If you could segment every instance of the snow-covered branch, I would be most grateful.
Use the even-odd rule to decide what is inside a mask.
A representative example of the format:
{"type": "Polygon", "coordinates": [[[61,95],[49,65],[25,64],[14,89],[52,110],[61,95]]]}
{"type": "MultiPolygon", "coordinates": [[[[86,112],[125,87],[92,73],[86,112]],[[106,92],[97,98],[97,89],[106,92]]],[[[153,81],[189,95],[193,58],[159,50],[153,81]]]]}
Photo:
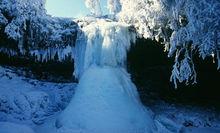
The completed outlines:
{"type": "Polygon", "coordinates": [[[100,0],[85,0],[85,4],[88,9],[90,10],[91,14],[92,15],[98,17],[102,15],[101,5],[100,4],[100,0]]]}
{"type": "Polygon", "coordinates": [[[2,0],[0,3],[0,18],[1,36],[6,36],[10,39],[14,40],[16,44],[15,44],[13,48],[14,52],[11,52],[12,49],[7,49],[7,44],[1,45],[2,49],[5,49],[0,51],[12,56],[11,53],[16,54],[21,54],[27,56],[31,55],[36,57],[37,60],[46,61],[52,59],[54,59],[57,55],[59,60],[63,60],[67,56],[72,56],[72,50],[75,43],[77,26],[71,19],[58,18],[52,17],[46,14],[45,4],[45,0],[2,0]]]}
{"type": "Polygon", "coordinates": [[[186,82],[187,84],[191,81],[194,83],[196,80],[196,73],[194,67],[192,55],[194,53],[199,52],[199,54],[203,59],[208,56],[212,56],[217,59],[218,63],[218,68],[220,68],[220,61],[219,57],[220,49],[220,3],[218,0],[122,0],[122,10],[119,14],[119,21],[125,22],[134,25],[140,37],[156,39],[165,45],[165,50],[169,52],[169,57],[176,56],[175,64],[174,65],[171,78],[174,83],[177,84],[177,82],[186,82]]]}

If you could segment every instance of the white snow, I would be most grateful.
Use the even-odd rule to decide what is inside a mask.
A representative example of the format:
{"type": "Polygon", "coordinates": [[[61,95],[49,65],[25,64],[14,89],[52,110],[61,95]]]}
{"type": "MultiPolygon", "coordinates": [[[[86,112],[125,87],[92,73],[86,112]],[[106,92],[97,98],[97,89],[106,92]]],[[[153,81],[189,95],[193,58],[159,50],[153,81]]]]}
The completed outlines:
{"type": "MultiPolygon", "coordinates": [[[[0,133],[18,133],[16,129],[26,131],[23,133],[28,133],[32,128],[35,133],[76,133],[80,132],[91,133],[81,129],[76,129],[68,128],[56,129],[55,122],[60,113],[59,111],[65,108],[69,104],[74,88],[75,84],[58,84],[38,81],[19,76],[12,70],[0,67],[0,100],[0,122],[0,133]],[[50,101],[50,105],[43,103],[46,100],[43,100],[45,96],[49,98],[45,99],[50,101]],[[35,114],[30,116],[31,112],[38,112],[38,117],[34,118],[35,114]],[[49,107],[43,109],[40,106],[44,107],[48,105],[49,107]],[[10,127],[9,131],[5,128],[10,127]]],[[[131,120],[135,121],[139,117],[145,113],[136,114],[135,111],[147,109],[141,105],[134,103],[139,101],[136,97],[137,93],[133,87],[134,87],[130,81],[128,74],[124,68],[112,68],[108,66],[100,67],[96,66],[91,66],[85,73],[81,80],[80,86],[84,86],[83,89],[76,90],[82,92],[76,93],[76,97],[80,97],[81,93],[86,93],[86,97],[81,100],[88,101],[97,102],[97,104],[89,104],[85,110],[76,110],[72,112],[80,115],[85,114],[82,118],[89,117],[94,117],[98,116],[96,120],[89,119],[87,123],[92,123],[96,128],[97,125],[108,126],[104,124],[110,123],[111,127],[116,126],[120,126],[122,122],[126,122],[126,120],[131,120]],[[123,104],[126,100],[131,101],[128,106],[135,106],[135,108],[128,108],[126,104],[123,104]],[[116,112],[113,118],[104,115],[115,111],[116,112]],[[94,111],[87,111],[93,108],[104,111],[102,113],[94,111]],[[101,81],[99,84],[92,84],[98,80],[101,81]],[[123,115],[128,117],[114,117],[119,116],[123,112],[123,115]],[[114,108],[109,107],[114,104],[118,106],[114,108]],[[118,121],[119,124],[115,123],[109,121],[118,121]],[[120,86],[115,87],[116,83],[120,86]],[[100,75],[95,77],[92,75],[96,75],[100,75]],[[119,79],[118,75],[122,75],[119,79]],[[92,116],[93,112],[96,116],[92,116]],[[103,116],[103,123],[101,118],[103,116]],[[86,75],[89,75],[87,79],[86,75]],[[128,95],[130,97],[124,97],[128,95]],[[104,119],[108,119],[105,122],[104,119]],[[124,112],[120,110],[125,110],[124,112]]],[[[154,120],[158,130],[154,132],[165,133],[176,132],[180,131],[184,133],[193,133],[202,132],[215,133],[219,131],[220,125],[220,115],[209,109],[204,109],[193,107],[171,105],[163,102],[161,103],[150,107],[154,113],[154,120]],[[185,127],[190,124],[192,126],[185,127]]],[[[74,120],[81,116],[70,114],[68,117],[74,120]]],[[[84,102],[79,100],[82,105],[76,104],[73,106],[81,106],[82,108],[89,102],[84,102]]],[[[148,122],[146,118],[145,120],[138,122],[148,122]]],[[[127,122],[128,126],[131,123],[127,122]]],[[[141,126],[141,124],[137,126],[141,126]]]]}
{"type": "Polygon", "coordinates": [[[85,0],[85,6],[90,10],[91,14],[91,15],[98,16],[98,17],[102,15],[101,5],[100,4],[100,0],[85,0]]]}
{"type": "Polygon", "coordinates": [[[132,83],[128,74],[125,69],[121,68],[114,68],[106,66],[102,67],[92,66],[85,72],[81,78],[75,94],[71,102],[67,108],[62,113],[59,120],[58,126],[65,126],[65,128],[76,129],[80,129],[87,133],[114,133],[118,132],[123,133],[129,133],[140,132],[138,133],[150,132],[153,127],[153,121],[151,117],[152,114],[140,103],[137,91],[134,84],[132,83]]]}
{"type": "Polygon", "coordinates": [[[47,116],[51,115],[56,112],[64,109],[69,102],[72,96],[74,91],[75,85],[74,83],[66,84],[68,83],[58,84],[54,83],[42,82],[35,80],[19,76],[12,70],[1,67],[0,68],[0,121],[9,121],[16,122],[42,124],[47,116]]]}

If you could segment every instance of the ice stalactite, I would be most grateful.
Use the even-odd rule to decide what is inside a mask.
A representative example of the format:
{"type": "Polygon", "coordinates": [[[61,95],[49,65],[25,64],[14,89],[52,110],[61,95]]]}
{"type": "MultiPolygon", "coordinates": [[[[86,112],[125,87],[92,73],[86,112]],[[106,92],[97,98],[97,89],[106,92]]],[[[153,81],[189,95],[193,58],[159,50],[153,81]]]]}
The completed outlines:
{"type": "Polygon", "coordinates": [[[51,48],[44,50],[36,50],[30,51],[31,56],[36,57],[36,60],[39,61],[45,61],[47,62],[49,60],[55,60],[56,55],[59,61],[62,61],[68,58],[69,55],[72,59],[73,57],[74,47],[72,47],[68,45],[68,46],[61,48],[51,48]]]}
{"type": "Polygon", "coordinates": [[[129,75],[126,70],[126,57],[132,41],[134,41],[135,37],[129,30],[129,26],[125,24],[121,24],[116,22],[108,22],[104,20],[98,20],[95,22],[90,24],[82,29],[81,36],[78,36],[75,51],[75,64],[76,68],[75,74],[79,79],[79,84],[76,90],[76,92],[67,108],[65,109],[57,120],[56,125],[61,132],[64,131],[77,132],[77,131],[93,133],[132,133],[136,132],[141,133],[147,133],[152,132],[154,126],[151,112],[141,104],[136,87],[132,82],[129,75]]]}

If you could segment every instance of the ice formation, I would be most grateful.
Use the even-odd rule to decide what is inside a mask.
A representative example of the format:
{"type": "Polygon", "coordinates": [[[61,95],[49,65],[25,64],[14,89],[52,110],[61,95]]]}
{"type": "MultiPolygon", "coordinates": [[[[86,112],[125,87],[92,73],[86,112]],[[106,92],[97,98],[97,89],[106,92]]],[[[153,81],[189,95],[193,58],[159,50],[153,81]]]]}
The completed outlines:
{"type": "Polygon", "coordinates": [[[79,131],[87,133],[132,133],[136,132],[141,133],[150,133],[154,128],[151,111],[147,110],[141,103],[135,86],[132,82],[125,68],[127,51],[129,50],[132,41],[134,41],[134,36],[129,30],[129,26],[125,24],[121,24],[116,22],[108,22],[104,20],[98,20],[90,24],[82,29],[82,32],[77,41],[75,58],[76,64],[75,72],[79,79],[79,84],[73,97],[71,102],[60,116],[55,125],[62,131],[70,131],[75,132],[79,131]]]}

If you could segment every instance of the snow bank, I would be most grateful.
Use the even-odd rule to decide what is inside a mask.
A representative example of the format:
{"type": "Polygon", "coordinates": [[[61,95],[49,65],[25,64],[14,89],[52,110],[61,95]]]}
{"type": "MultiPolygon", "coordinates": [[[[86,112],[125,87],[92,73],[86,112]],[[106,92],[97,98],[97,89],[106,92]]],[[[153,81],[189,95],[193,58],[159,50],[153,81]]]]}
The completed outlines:
{"type": "Polygon", "coordinates": [[[69,84],[59,84],[42,82],[35,80],[25,78],[21,77],[16,74],[11,70],[0,67],[0,121],[27,122],[32,122],[36,124],[42,124],[47,116],[52,115],[53,113],[64,109],[69,102],[71,98],[74,91],[75,83],[69,84]]]}

